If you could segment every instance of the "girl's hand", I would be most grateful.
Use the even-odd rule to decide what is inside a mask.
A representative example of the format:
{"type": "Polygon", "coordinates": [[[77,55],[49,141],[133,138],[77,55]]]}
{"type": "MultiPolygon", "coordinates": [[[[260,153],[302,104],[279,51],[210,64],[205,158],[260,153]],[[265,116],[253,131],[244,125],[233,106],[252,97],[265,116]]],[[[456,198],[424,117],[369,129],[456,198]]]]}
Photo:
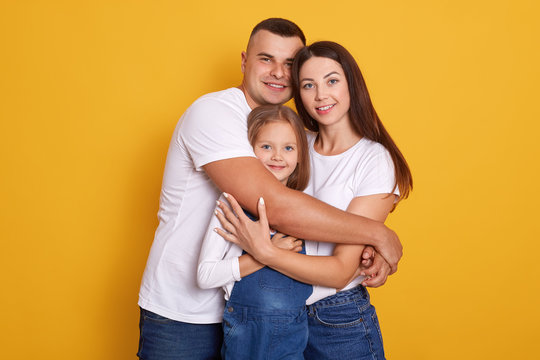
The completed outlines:
{"type": "Polygon", "coordinates": [[[215,228],[214,230],[226,240],[235,243],[260,262],[265,264],[265,257],[270,256],[275,248],[270,239],[270,231],[264,204],[264,200],[260,198],[258,203],[259,221],[253,221],[246,216],[243,210],[232,195],[224,193],[224,195],[230,204],[231,208],[219,201],[217,204],[222,212],[216,211],[216,215],[221,223],[223,229],[215,228]]]}
{"type": "Polygon", "coordinates": [[[277,247],[285,250],[289,250],[295,252],[300,252],[302,249],[303,241],[291,236],[290,236],[277,232],[271,239],[273,245],[277,247]]]}
{"type": "Polygon", "coordinates": [[[363,286],[370,287],[378,287],[383,285],[386,281],[388,276],[391,272],[391,267],[378,252],[374,252],[374,255],[372,265],[368,268],[360,272],[360,275],[365,275],[366,279],[362,283],[363,286]]]}

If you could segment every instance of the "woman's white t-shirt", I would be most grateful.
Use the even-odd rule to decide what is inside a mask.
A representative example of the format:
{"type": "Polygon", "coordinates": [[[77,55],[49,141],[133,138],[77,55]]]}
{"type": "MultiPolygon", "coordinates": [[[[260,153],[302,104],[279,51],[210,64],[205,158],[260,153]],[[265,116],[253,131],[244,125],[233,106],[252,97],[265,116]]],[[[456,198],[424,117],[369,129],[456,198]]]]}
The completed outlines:
{"type": "MultiPolygon", "coordinates": [[[[353,199],[357,197],[385,193],[392,193],[399,195],[398,187],[394,188],[395,182],[394,165],[389,153],[383,145],[365,138],[360,139],[356,144],[341,154],[329,156],[321,155],[314,150],[314,144],[316,135],[308,133],[308,143],[311,165],[311,174],[309,183],[304,192],[335,207],[345,211],[353,199]]],[[[306,251],[307,255],[328,256],[332,255],[335,244],[322,242],[306,241],[306,251]]],[[[308,305],[336,293],[336,289],[314,285],[312,294],[307,301],[308,305]]],[[[349,289],[354,287],[362,282],[363,277],[359,277],[350,282],[343,290],[349,289]]]]}

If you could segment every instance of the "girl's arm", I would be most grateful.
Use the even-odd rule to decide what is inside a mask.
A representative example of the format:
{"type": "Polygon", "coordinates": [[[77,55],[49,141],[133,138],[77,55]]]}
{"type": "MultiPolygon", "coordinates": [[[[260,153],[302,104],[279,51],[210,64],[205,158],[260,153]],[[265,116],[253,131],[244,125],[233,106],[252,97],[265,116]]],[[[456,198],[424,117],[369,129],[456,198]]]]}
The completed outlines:
{"type": "Polygon", "coordinates": [[[256,260],[249,254],[242,255],[242,249],[235,245],[226,241],[212,230],[220,224],[215,217],[212,217],[203,241],[199,258],[197,276],[197,281],[200,288],[205,289],[221,287],[233,283],[265,266],[256,260]]]}
{"type": "MultiPolygon", "coordinates": [[[[260,221],[254,222],[247,218],[234,198],[229,194],[227,198],[237,216],[225,205],[221,201],[219,205],[223,212],[216,214],[227,232],[217,228],[218,233],[227,240],[235,243],[244,242],[250,242],[257,245],[252,248],[252,255],[259,261],[294,279],[311,284],[337,288],[342,288],[346,286],[360,264],[360,259],[364,245],[337,245],[332,256],[310,256],[284,251],[273,246],[268,238],[268,225],[263,199],[258,203],[260,221]]],[[[367,196],[357,197],[351,201],[347,210],[349,212],[383,222],[394,204],[395,196],[386,194],[378,194],[367,196]]]]}

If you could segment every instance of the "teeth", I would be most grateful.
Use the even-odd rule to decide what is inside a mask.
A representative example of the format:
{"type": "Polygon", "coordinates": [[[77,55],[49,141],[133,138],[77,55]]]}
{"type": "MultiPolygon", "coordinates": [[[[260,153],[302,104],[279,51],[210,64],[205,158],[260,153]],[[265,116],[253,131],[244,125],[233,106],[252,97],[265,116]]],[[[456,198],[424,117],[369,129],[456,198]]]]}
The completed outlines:
{"type": "Polygon", "coordinates": [[[328,105],[326,106],[317,108],[318,110],[323,111],[327,110],[334,106],[335,105],[328,105]]]}
{"type": "Polygon", "coordinates": [[[283,87],[285,86],[276,84],[268,83],[266,84],[268,85],[275,88],[285,88],[283,87]]]}

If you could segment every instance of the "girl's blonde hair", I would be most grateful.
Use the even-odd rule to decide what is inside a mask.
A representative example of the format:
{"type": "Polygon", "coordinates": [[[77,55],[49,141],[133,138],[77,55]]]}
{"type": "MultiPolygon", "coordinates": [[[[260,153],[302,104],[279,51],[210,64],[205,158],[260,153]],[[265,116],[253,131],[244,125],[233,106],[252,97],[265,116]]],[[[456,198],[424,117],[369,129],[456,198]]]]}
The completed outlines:
{"type": "Polygon", "coordinates": [[[248,117],[248,140],[253,147],[258,134],[263,126],[270,122],[275,122],[280,121],[289,123],[294,131],[297,140],[298,152],[298,162],[295,169],[288,179],[287,183],[287,187],[300,191],[304,190],[308,183],[310,174],[310,166],[306,135],[304,127],[302,122],[296,113],[288,107],[283,105],[262,105],[252,110],[248,117]]]}

